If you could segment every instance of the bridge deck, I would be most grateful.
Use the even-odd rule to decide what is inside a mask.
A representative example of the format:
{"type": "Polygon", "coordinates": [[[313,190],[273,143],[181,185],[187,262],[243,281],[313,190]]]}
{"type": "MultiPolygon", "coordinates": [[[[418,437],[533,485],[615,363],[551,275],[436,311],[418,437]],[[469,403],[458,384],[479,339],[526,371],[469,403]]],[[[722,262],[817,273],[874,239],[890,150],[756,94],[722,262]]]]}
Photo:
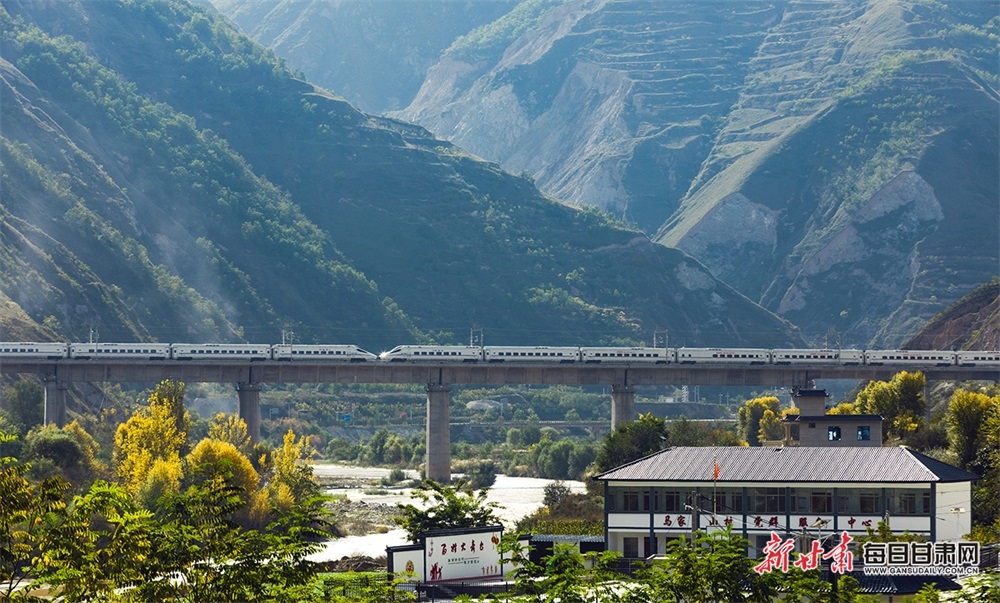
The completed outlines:
{"type": "Polygon", "coordinates": [[[930,380],[1000,380],[1000,370],[995,367],[927,367],[904,365],[864,366],[806,365],[756,365],[700,364],[640,365],[508,363],[498,364],[459,364],[279,362],[275,361],[247,362],[66,360],[3,362],[0,371],[9,374],[35,374],[65,382],[98,382],[153,383],[168,379],[191,382],[266,383],[355,383],[499,385],[516,384],[557,385],[619,385],[787,386],[806,385],[813,379],[888,379],[901,370],[922,371],[930,380]]]}

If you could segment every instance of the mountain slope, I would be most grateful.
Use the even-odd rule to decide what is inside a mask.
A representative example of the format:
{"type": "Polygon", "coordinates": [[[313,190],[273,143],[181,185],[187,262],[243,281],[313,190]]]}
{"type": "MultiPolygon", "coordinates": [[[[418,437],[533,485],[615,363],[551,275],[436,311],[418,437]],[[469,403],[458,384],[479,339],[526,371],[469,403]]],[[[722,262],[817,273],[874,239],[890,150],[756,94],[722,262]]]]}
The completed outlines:
{"type": "Polygon", "coordinates": [[[655,240],[691,253],[722,280],[800,326],[812,342],[834,339],[857,346],[896,346],[934,313],[997,271],[998,258],[998,108],[997,46],[999,41],[996,3],[893,0],[873,3],[794,0],[768,3],[578,0],[552,10],[493,62],[466,60],[461,52],[448,52],[432,70],[413,104],[398,114],[512,170],[532,172],[540,187],[569,200],[613,209],[648,231],[657,231],[655,240]]]}
{"type": "Polygon", "coordinates": [[[1000,283],[995,280],[978,287],[938,314],[912,338],[904,344],[905,349],[960,350],[1000,350],[1000,283]]]}
{"type": "Polygon", "coordinates": [[[422,83],[427,70],[456,38],[476,27],[499,18],[517,4],[516,0],[501,0],[457,2],[453,0],[423,0],[416,2],[373,0],[352,0],[348,2],[330,2],[326,0],[213,0],[214,6],[237,24],[249,35],[304,72],[309,80],[344,97],[353,105],[367,112],[377,114],[400,109],[408,104],[422,83]]]}
{"type": "Polygon", "coordinates": [[[2,114],[4,226],[1,288],[38,322],[45,321],[63,337],[81,338],[94,326],[104,340],[139,338],[276,341],[284,328],[306,341],[348,341],[374,348],[417,340],[459,341],[477,324],[491,343],[589,343],[649,340],[654,328],[669,328],[672,344],[793,345],[800,340],[792,327],[712,277],[698,262],[609,221],[598,212],[576,210],[545,198],[528,180],[510,175],[411,125],[366,115],[339,98],[296,78],[270,54],[203,9],[177,1],[43,3],[3,2],[4,83],[2,114]]]}

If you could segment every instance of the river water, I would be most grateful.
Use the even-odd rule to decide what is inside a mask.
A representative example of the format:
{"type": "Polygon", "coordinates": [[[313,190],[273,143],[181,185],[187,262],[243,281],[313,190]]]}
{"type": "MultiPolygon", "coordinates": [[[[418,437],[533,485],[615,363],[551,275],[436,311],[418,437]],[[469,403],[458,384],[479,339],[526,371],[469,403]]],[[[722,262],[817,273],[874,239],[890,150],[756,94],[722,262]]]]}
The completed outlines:
{"type": "MultiPolygon", "coordinates": [[[[543,506],[544,487],[554,480],[498,475],[495,484],[490,488],[487,500],[498,504],[497,515],[501,517],[505,527],[511,528],[519,520],[543,506]]],[[[363,536],[349,536],[327,542],[322,550],[309,557],[314,561],[336,560],[345,556],[362,555],[377,557],[384,555],[386,547],[408,544],[403,529],[396,529],[384,534],[374,534],[363,536]]],[[[421,504],[421,500],[410,497],[410,489],[391,489],[388,494],[365,494],[364,489],[371,489],[371,485],[347,488],[334,488],[327,490],[327,494],[346,495],[350,500],[385,504],[393,506],[397,504],[421,504]]],[[[313,465],[314,474],[318,476],[362,482],[367,480],[376,481],[389,474],[389,469],[328,464],[313,465]]],[[[563,481],[574,492],[585,492],[585,484],[577,481],[563,481]]],[[[407,479],[417,478],[417,472],[407,471],[407,479]]]]}

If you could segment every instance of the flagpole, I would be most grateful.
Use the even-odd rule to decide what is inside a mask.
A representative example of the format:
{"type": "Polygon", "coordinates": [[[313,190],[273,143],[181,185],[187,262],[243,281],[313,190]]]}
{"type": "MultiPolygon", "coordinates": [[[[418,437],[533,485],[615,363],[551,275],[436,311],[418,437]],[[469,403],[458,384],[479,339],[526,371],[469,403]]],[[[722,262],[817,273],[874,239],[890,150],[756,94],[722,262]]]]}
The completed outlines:
{"type": "Polygon", "coordinates": [[[717,519],[717,482],[720,470],[717,457],[713,457],[713,521],[717,527],[718,526],[717,519]]]}

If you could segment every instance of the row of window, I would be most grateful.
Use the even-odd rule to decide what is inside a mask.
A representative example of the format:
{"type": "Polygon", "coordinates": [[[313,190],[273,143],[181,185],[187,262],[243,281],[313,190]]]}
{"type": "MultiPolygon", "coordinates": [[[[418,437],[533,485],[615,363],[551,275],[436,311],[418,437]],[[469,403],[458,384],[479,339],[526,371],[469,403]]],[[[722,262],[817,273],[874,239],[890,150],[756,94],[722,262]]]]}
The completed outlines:
{"type": "Polygon", "coordinates": [[[562,352],[512,352],[498,351],[490,353],[493,356],[502,356],[515,357],[519,356],[524,357],[561,357],[567,355],[562,352]]]}
{"type": "MultiPolygon", "coordinates": [[[[870,426],[865,425],[863,426],[857,426],[857,441],[867,441],[871,440],[871,430],[870,426]]],[[[842,428],[839,426],[828,426],[828,441],[842,441],[842,428]]],[[[814,428],[816,423],[810,423],[810,428],[814,428]]]]}
{"type": "Polygon", "coordinates": [[[588,355],[595,357],[626,357],[643,358],[666,357],[662,354],[631,352],[595,352],[588,355]]]}
{"type": "Polygon", "coordinates": [[[665,488],[609,487],[605,505],[609,512],[688,513],[697,499],[697,507],[704,512],[729,513],[780,513],[880,515],[886,510],[895,515],[927,515],[931,513],[929,489],[904,488],[763,488],[700,488],[695,491],[665,488]]]}

